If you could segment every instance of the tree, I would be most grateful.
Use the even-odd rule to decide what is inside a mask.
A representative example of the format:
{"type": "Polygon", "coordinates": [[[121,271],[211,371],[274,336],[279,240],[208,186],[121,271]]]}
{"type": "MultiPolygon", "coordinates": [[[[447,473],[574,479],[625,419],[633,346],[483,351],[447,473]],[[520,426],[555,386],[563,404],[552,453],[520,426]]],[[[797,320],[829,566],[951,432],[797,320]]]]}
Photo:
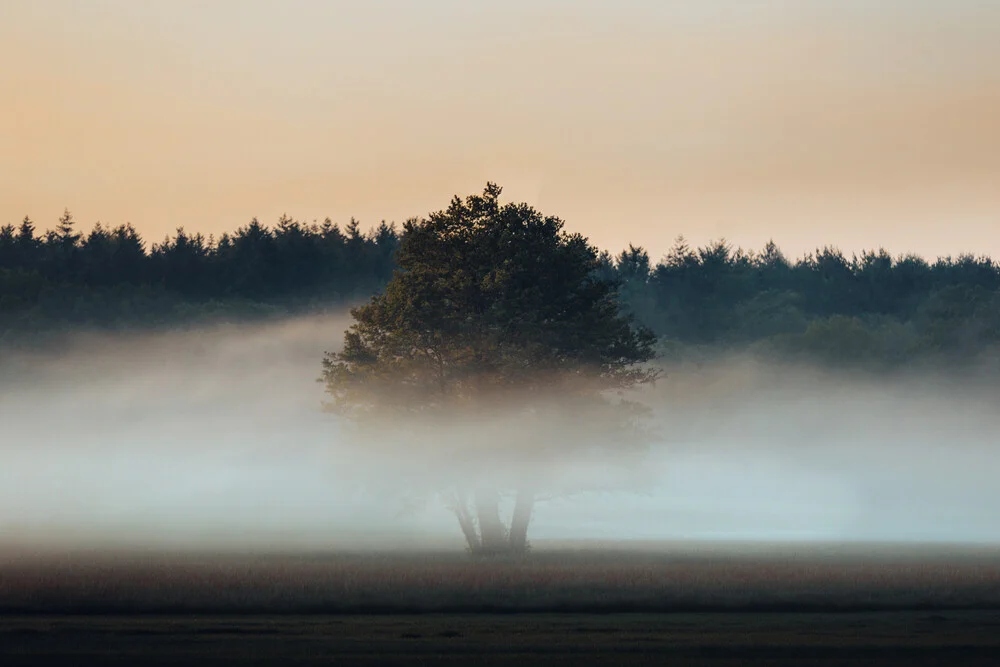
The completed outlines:
{"type": "Polygon", "coordinates": [[[59,218],[57,227],[46,234],[45,245],[50,274],[58,281],[70,283],[78,277],[78,254],[81,234],[76,231],[76,223],[70,211],[65,209],[63,215],[59,218]]]}
{"type": "Polygon", "coordinates": [[[15,240],[20,260],[20,264],[22,268],[35,268],[35,265],[41,244],[41,240],[35,235],[35,225],[27,215],[20,224],[15,240]]]}
{"type": "Polygon", "coordinates": [[[8,224],[0,227],[0,269],[16,266],[17,257],[17,244],[16,231],[13,225],[8,224]]]}
{"type": "Polygon", "coordinates": [[[448,453],[453,463],[467,462],[468,477],[457,480],[448,500],[472,552],[488,554],[525,551],[528,525],[539,486],[545,483],[542,462],[570,456],[555,434],[572,420],[587,426],[576,430],[578,446],[636,442],[641,434],[636,421],[642,407],[622,396],[623,391],[654,381],[658,372],[644,365],[652,359],[655,336],[620,310],[616,283],[600,277],[599,253],[582,235],[565,233],[561,219],[544,215],[526,204],[499,204],[500,188],[491,182],[481,195],[453,199],[448,209],[405,223],[397,255],[397,269],[389,283],[365,305],[352,310],[354,324],[345,332],[343,350],[324,356],[322,380],[332,398],[329,407],[363,429],[410,451],[415,460],[436,447],[421,448],[420,429],[467,438],[461,451],[448,453]],[[499,518],[499,497],[504,488],[517,489],[509,528],[499,518]]]}

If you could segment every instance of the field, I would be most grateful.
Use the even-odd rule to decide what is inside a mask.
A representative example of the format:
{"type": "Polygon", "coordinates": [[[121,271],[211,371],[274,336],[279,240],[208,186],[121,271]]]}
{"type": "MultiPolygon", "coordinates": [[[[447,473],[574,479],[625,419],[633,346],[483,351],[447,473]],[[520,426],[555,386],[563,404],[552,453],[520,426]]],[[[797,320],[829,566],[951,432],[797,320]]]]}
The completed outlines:
{"type": "Polygon", "coordinates": [[[651,546],[642,549],[540,549],[527,558],[476,562],[455,553],[256,554],[51,552],[9,549],[0,558],[0,664],[131,664],[139,658],[146,664],[207,663],[230,659],[259,664],[688,664],[721,665],[754,664],[1000,664],[1000,550],[966,547],[718,545],[651,546]]]}

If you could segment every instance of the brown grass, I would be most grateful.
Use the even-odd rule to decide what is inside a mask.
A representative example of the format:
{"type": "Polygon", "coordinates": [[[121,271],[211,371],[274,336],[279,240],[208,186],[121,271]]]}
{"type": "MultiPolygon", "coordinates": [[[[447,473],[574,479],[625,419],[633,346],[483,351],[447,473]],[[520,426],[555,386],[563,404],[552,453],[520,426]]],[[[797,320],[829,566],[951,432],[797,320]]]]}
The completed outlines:
{"type": "Polygon", "coordinates": [[[384,612],[750,610],[827,610],[961,608],[1000,608],[1000,561],[994,552],[943,552],[871,551],[835,552],[811,551],[756,553],[736,549],[681,553],[604,551],[539,553],[524,559],[477,561],[455,554],[392,554],[272,555],[128,553],[10,554],[0,558],[0,613],[60,612],[103,613],[129,612],[308,613],[384,612]]]}

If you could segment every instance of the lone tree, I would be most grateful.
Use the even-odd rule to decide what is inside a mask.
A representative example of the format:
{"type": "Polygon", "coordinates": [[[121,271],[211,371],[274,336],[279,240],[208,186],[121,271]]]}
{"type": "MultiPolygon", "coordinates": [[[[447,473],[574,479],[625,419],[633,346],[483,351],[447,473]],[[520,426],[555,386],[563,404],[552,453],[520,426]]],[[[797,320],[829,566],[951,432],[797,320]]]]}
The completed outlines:
{"type": "Polygon", "coordinates": [[[544,215],[526,204],[499,204],[501,188],[490,182],[481,195],[453,199],[448,209],[406,222],[397,256],[397,269],[384,291],[351,312],[355,321],[345,333],[342,351],[324,355],[322,380],[332,398],[328,407],[362,428],[365,442],[388,444],[396,455],[423,462],[435,457],[446,462],[453,475],[446,501],[456,515],[471,552],[478,554],[520,553],[527,549],[527,531],[537,493],[551,480],[552,465],[584,457],[585,452],[644,441],[640,404],[627,399],[625,391],[654,380],[658,372],[644,364],[653,358],[654,333],[637,325],[619,307],[616,282],[601,277],[599,253],[582,235],[565,233],[561,219],[544,215]],[[500,517],[500,496],[507,491],[516,496],[509,526],[500,517]]]}

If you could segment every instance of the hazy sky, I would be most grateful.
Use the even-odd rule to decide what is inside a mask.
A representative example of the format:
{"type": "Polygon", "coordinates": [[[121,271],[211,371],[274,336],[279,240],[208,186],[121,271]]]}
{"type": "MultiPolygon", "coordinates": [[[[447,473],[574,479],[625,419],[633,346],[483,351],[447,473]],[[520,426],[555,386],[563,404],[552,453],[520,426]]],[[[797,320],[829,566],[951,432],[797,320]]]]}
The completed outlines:
{"type": "Polygon", "coordinates": [[[829,242],[850,250],[878,245],[932,256],[969,250],[1000,256],[1000,2],[993,0],[783,0],[765,1],[511,0],[504,2],[369,0],[1,0],[0,5],[0,225],[30,215],[46,228],[68,206],[84,224],[132,222],[152,241],[179,226],[208,233],[230,230],[256,216],[271,224],[283,212],[301,219],[359,217],[364,226],[441,209],[452,194],[478,191],[487,179],[501,182],[510,197],[534,203],[610,250],[642,243],[657,257],[682,233],[697,244],[719,236],[757,248],[771,236],[792,255],[829,242]]]}

